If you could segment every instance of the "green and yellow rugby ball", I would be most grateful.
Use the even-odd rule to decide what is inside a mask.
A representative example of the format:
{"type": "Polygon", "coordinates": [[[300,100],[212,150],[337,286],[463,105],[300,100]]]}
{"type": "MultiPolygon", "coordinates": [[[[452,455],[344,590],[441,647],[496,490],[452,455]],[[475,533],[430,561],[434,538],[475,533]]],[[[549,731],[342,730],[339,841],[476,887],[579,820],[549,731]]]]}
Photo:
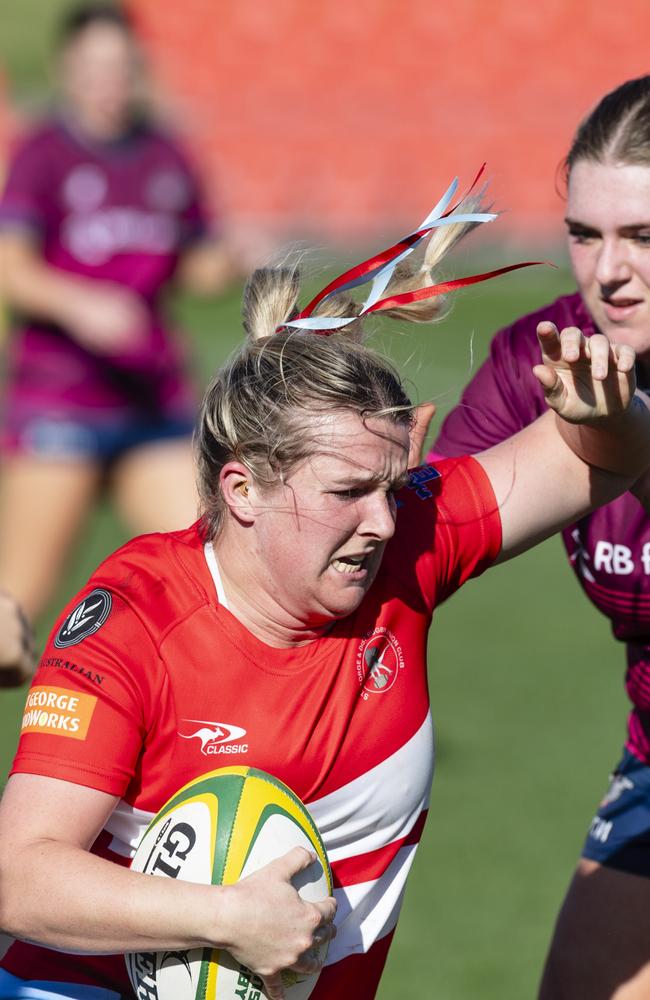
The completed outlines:
{"type": "MultiPolygon", "coordinates": [[[[204,884],[224,885],[235,883],[298,845],[316,853],[317,859],[299,878],[298,891],[303,898],[315,902],[332,894],[331,872],[321,837],[306,807],[286,785],[260,769],[234,766],[212,771],[183,786],[161,809],[147,829],[137,849],[131,867],[140,872],[204,884]]],[[[199,948],[187,951],[142,952],[125,955],[129,976],[138,1000],[242,1000],[262,1000],[266,995],[261,981],[223,949],[199,948]]],[[[288,971],[284,975],[286,1000],[307,1000],[316,985],[317,975],[300,976],[288,971]]]]}

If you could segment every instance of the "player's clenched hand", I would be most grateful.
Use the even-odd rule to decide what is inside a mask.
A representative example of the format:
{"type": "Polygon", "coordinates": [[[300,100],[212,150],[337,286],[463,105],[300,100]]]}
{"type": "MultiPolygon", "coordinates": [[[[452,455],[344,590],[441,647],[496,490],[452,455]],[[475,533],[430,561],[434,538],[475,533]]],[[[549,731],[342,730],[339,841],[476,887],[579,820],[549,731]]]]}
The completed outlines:
{"type": "Polygon", "coordinates": [[[64,320],[67,329],[78,342],[93,352],[108,355],[138,349],[145,338],[149,322],[145,305],[138,295],[131,290],[109,282],[88,282],[78,281],[66,301],[64,320]]]}
{"type": "Polygon", "coordinates": [[[33,672],[35,663],[33,636],[32,631],[20,608],[12,597],[4,592],[0,591],[0,687],[11,687],[19,685],[29,678],[33,672]]]}
{"type": "Polygon", "coordinates": [[[568,423],[596,423],[625,412],[630,405],[635,391],[635,351],[627,345],[612,345],[604,335],[596,334],[587,339],[577,327],[569,327],[560,331],[552,322],[541,322],[536,329],[542,352],[542,364],[535,366],[533,372],[543,388],[547,403],[568,423]]]}
{"type": "Polygon", "coordinates": [[[323,954],[320,950],[336,933],[333,924],[337,904],[332,896],[313,904],[303,900],[291,883],[292,878],[309,867],[315,860],[315,855],[303,848],[297,847],[288,853],[232,886],[223,888],[221,918],[225,923],[227,939],[223,944],[237,960],[263,978],[268,996],[273,1000],[283,1000],[282,970],[290,969],[301,974],[316,974],[322,968],[323,954]]]}

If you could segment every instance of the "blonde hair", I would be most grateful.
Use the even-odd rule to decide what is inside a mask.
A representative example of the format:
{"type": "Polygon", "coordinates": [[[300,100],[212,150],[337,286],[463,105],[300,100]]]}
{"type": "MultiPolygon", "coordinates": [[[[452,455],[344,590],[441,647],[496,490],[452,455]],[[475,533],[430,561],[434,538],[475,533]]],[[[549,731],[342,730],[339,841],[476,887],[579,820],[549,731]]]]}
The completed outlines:
{"type": "MultiPolygon", "coordinates": [[[[237,460],[246,466],[254,480],[267,486],[281,480],[318,448],[316,415],[338,410],[357,412],[362,421],[383,416],[394,424],[411,425],[413,406],[393,365],[362,343],[363,329],[359,304],[344,296],[327,296],[313,312],[333,318],[349,316],[355,318],[339,332],[321,333],[284,327],[296,315],[301,283],[298,267],[257,269],[248,281],[243,294],[243,326],[248,338],[211,382],[202,403],[195,438],[204,536],[214,539],[223,525],[225,506],[219,487],[219,472],[228,461],[237,460]]],[[[432,231],[419,270],[401,264],[386,289],[387,297],[433,284],[431,270],[474,223],[455,223],[432,231]]],[[[381,314],[421,323],[438,319],[443,311],[439,298],[403,305],[381,314]]]]}

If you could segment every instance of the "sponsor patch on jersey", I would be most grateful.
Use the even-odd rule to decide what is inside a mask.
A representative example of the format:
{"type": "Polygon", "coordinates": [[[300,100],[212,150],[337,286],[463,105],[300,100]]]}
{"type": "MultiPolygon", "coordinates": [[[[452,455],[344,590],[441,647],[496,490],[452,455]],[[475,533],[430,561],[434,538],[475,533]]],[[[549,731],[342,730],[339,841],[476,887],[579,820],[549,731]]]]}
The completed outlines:
{"type": "Polygon", "coordinates": [[[363,638],[358,647],[356,665],[359,682],[363,690],[362,695],[366,700],[370,694],[382,694],[388,692],[394,685],[400,670],[404,669],[404,656],[400,645],[394,634],[384,627],[377,627],[363,638]]]}
{"type": "Polygon", "coordinates": [[[184,731],[177,734],[184,739],[199,739],[201,753],[206,756],[228,755],[248,753],[249,744],[240,742],[246,735],[246,729],[230,724],[205,720],[183,719],[182,721],[184,731]]]}
{"type": "Polygon", "coordinates": [[[96,632],[106,622],[112,606],[112,597],[108,591],[101,589],[95,589],[80,602],[70,613],[60,627],[54,639],[54,645],[58,648],[65,648],[75,645],[96,632]]]}
{"type": "Polygon", "coordinates": [[[96,685],[101,686],[104,681],[104,676],[94,671],[92,671],[72,661],[58,657],[43,657],[39,664],[39,669],[50,668],[65,670],[78,675],[82,676],[96,685]]]}
{"type": "Polygon", "coordinates": [[[21,733],[46,733],[51,735],[66,736],[74,739],[85,740],[97,701],[97,697],[70,689],[46,686],[34,686],[28,694],[21,726],[21,733]]]}
{"type": "Polygon", "coordinates": [[[424,500],[432,497],[432,493],[428,488],[426,484],[440,478],[441,474],[434,466],[428,465],[424,465],[410,472],[409,479],[406,485],[408,489],[414,491],[419,498],[424,500]]]}

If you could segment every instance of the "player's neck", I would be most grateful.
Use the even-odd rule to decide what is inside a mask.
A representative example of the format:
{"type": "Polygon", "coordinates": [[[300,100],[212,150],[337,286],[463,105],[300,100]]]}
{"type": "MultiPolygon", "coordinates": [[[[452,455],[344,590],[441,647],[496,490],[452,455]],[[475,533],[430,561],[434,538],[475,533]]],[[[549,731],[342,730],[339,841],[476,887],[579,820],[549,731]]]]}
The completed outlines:
{"type": "Polygon", "coordinates": [[[305,622],[284,608],[272,583],[257,578],[249,567],[257,565],[253,554],[243,553],[240,541],[236,541],[224,534],[212,544],[226,601],[227,610],[250,632],[260,641],[274,648],[290,648],[307,644],[320,638],[330,630],[335,621],[328,619],[318,623],[305,622]]]}
{"type": "Polygon", "coordinates": [[[115,116],[89,112],[64,106],[62,114],[64,121],[69,129],[90,143],[109,145],[118,143],[126,138],[132,131],[135,119],[131,114],[127,116],[115,116]]]}

